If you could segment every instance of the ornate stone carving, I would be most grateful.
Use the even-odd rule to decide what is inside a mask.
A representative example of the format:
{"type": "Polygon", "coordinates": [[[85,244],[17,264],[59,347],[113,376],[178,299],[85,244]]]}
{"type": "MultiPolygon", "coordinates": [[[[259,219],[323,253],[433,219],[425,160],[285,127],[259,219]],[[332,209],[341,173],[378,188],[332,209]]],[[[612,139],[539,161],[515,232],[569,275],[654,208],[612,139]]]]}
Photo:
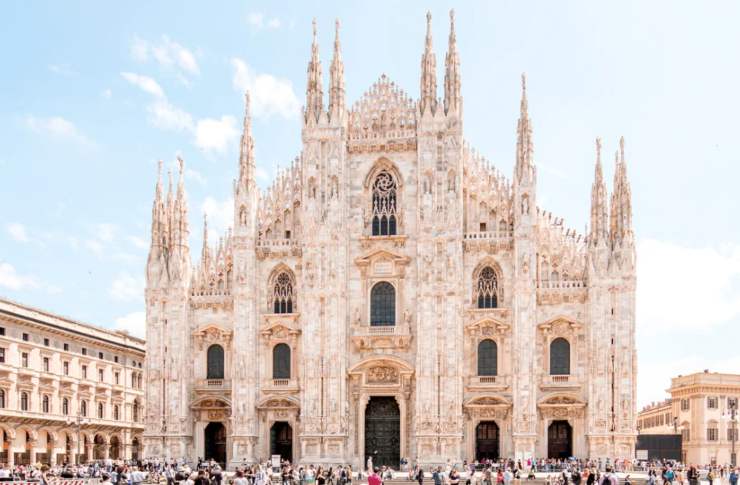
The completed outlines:
{"type": "Polygon", "coordinates": [[[367,382],[370,384],[397,384],[399,381],[399,375],[398,371],[395,367],[383,366],[376,366],[370,368],[367,372],[367,382]]]}

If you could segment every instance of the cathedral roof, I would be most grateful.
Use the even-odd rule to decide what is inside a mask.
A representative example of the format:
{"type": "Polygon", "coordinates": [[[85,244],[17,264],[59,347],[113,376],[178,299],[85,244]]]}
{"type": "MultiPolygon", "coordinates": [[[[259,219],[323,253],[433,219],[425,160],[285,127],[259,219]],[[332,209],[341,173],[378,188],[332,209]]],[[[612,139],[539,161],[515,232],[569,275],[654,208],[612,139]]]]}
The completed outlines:
{"type": "Polygon", "coordinates": [[[415,137],[416,127],[416,102],[411,98],[384,74],[383,74],[359,100],[354,103],[349,113],[349,135],[351,140],[387,138],[398,139],[415,137]]]}

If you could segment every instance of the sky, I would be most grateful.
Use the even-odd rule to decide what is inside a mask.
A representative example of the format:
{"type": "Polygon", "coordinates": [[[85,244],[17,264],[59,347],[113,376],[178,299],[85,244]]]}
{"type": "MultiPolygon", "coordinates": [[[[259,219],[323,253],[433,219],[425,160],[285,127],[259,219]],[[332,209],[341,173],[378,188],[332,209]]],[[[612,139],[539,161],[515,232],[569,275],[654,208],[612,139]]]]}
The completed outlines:
{"type": "Polygon", "coordinates": [[[15,1],[0,4],[0,168],[0,295],[87,322],[143,335],[145,263],[149,244],[150,210],[159,158],[171,170],[178,155],[185,159],[194,258],[200,248],[202,215],[207,212],[213,238],[224,232],[230,217],[231,182],[236,175],[244,89],[252,93],[259,184],[263,187],[300,152],[300,110],[305,98],[305,73],[310,51],[312,17],[316,19],[326,89],[336,17],[340,19],[348,103],[354,102],[384,73],[417,98],[427,9],[432,13],[440,97],[451,6],[456,6],[456,28],[461,62],[465,138],[506,174],[512,174],[521,73],[526,71],[538,174],[538,204],[581,232],[588,221],[596,137],[603,137],[605,174],[611,185],[613,154],[623,134],[632,189],[638,270],[637,309],[638,405],[664,398],[672,376],[703,370],[740,372],[740,194],[740,159],[736,145],[740,107],[739,2],[642,1],[471,1],[460,4],[436,1],[153,2],[15,1]]]}

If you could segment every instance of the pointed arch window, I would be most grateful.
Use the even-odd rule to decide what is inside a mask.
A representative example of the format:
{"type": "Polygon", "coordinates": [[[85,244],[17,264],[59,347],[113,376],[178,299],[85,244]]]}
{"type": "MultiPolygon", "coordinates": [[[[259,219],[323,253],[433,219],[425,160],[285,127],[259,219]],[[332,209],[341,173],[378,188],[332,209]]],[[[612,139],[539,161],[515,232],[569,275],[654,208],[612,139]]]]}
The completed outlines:
{"type": "Polygon", "coordinates": [[[224,348],[217,344],[212,344],[207,351],[207,379],[224,379],[224,348]]]}
{"type": "Polygon", "coordinates": [[[272,296],[273,300],[272,305],[274,313],[278,314],[293,313],[294,309],[294,285],[292,276],[286,272],[281,272],[275,279],[272,296]]]}
{"type": "Polygon", "coordinates": [[[478,376],[497,376],[497,346],[496,342],[490,339],[485,339],[480,342],[478,346],[478,376]]]}
{"type": "Polygon", "coordinates": [[[291,379],[291,349],[286,343],[279,343],[273,349],[273,379],[291,379]]]}
{"type": "Polygon", "coordinates": [[[372,236],[378,236],[397,235],[397,182],[389,171],[383,170],[376,177],[372,187],[372,236]]]}
{"type": "Polygon", "coordinates": [[[499,300],[498,295],[499,291],[498,278],[496,272],[490,266],[486,266],[479,273],[476,284],[474,294],[474,302],[477,306],[477,308],[497,308],[499,300]]]}
{"type": "Polygon", "coordinates": [[[371,326],[391,326],[395,325],[395,288],[390,283],[383,281],[374,285],[371,291],[371,326]]]}
{"type": "Polygon", "coordinates": [[[550,345],[550,375],[570,375],[570,343],[564,338],[560,337],[553,340],[550,345]]]}

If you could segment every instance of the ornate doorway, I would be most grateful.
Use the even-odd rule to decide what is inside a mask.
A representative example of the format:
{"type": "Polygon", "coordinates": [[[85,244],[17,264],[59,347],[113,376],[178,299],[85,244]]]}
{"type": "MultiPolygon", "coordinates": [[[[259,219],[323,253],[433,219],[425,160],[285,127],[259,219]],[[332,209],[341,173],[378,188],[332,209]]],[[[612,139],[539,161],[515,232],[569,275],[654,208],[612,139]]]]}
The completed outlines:
{"type": "Polygon", "coordinates": [[[572,427],[567,421],[561,420],[556,420],[551,423],[548,428],[548,458],[568,458],[572,456],[572,427]]]}
{"type": "Polygon", "coordinates": [[[379,466],[384,465],[398,468],[400,460],[400,410],[396,398],[389,396],[376,396],[370,398],[365,413],[365,461],[368,456],[372,456],[373,464],[379,466]]]}
{"type": "Polygon", "coordinates": [[[496,422],[492,421],[481,421],[476,428],[476,458],[479,462],[487,459],[490,460],[497,460],[499,457],[499,428],[496,422]]]}
{"type": "Polygon", "coordinates": [[[205,427],[204,440],[205,440],[204,447],[205,452],[204,456],[205,460],[213,459],[223,467],[225,467],[226,461],[226,430],[222,422],[211,422],[205,427]]]}
{"type": "Polygon", "coordinates": [[[293,441],[293,430],[289,423],[283,421],[279,422],[275,422],[270,429],[270,455],[280,455],[281,460],[293,461],[292,453],[293,441]]]}

